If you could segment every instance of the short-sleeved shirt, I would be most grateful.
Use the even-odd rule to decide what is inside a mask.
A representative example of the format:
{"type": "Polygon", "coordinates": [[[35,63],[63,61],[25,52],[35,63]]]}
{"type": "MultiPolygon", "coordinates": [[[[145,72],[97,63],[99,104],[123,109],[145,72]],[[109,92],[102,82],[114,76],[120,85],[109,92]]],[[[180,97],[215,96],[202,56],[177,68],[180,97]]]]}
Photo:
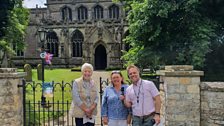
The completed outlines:
{"type": "Polygon", "coordinates": [[[133,115],[137,116],[141,116],[148,115],[153,112],[155,111],[155,106],[153,98],[158,95],[159,95],[159,91],[158,90],[152,81],[144,80],[140,79],[137,83],[137,85],[132,84],[127,88],[126,93],[126,101],[131,102],[132,102],[132,111],[133,115]]]}

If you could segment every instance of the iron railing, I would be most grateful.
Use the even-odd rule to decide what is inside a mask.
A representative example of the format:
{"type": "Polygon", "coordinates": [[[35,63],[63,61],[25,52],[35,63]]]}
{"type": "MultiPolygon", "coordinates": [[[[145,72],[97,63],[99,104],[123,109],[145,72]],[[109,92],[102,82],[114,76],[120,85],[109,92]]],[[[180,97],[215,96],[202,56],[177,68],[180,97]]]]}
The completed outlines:
{"type": "MultiPolygon", "coordinates": [[[[43,91],[42,82],[26,82],[24,79],[22,85],[19,85],[19,87],[23,87],[23,118],[24,126],[71,126],[75,125],[75,120],[74,118],[70,116],[70,109],[72,98],[72,92],[73,82],[69,83],[65,83],[63,80],[61,83],[55,83],[53,80],[51,83],[52,87],[52,97],[48,97],[44,98],[44,102],[42,96],[43,91]]],[[[101,105],[103,91],[106,86],[108,86],[108,79],[105,80],[100,77],[100,107],[101,105]]],[[[101,121],[100,125],[102,125],[102,118],[101,121]]]]}
{"type": "Polygon", "coordinates": [[[47,96],[46,101],[42,101],[41,97],[42,95],[42,83],[31,82],[27,82],[23,81],[23,107],[24,125],[27,126],[38,126],[42,125],[47,126],[53,125],[72,126],[74,123],[73,118],[69,116],[69,110],[71,103],[72,97],[72,82],[70,83],[66,83],[63,81],[60,83],[54,83],[54,81],[52,81],[53,93],[52,91],[53,96],[52,97],[48,97],[47,96]]]}

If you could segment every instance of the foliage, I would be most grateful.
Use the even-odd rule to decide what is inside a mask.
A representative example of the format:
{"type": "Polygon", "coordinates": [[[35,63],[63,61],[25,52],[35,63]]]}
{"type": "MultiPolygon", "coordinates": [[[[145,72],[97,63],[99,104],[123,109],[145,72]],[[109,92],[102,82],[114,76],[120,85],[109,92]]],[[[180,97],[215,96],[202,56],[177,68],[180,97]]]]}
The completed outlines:
{"type": "Polygon", "coordinates": [[[0,21],[0,38],[1,40],[4,35],[5,37],[6,27],[8,26],[9,16],[9,12],[13,9],[14,5],[14,0],[1,0],[0,3],[0,18],[1,16],[0,21]]]}
{"type": "Polygon", "coordinates": [[[132,47],[128,52],[124,52],[123,59],[128,61],[128,63],[134,63],[144,68],[150,66],[156,69],[159,65],[172,64],[186,64],[195,66],[197,68],[203,67],[206,53],[210,51],[209,46],[214,38],[216,38],[216,31],[219,24],[218,22],[203,14],[202,8],[205,8],[203,1],[193,0],[181,0],[183,1],[176,0],[172,1],[160,0],[145,0],[143,1],[128,1],[131,7],[131,10],[128,15],[129,29],[130,35],[126,38],[126,42],[130,44],[132,47]]]}
{"type": "MultiPolygon", "coordinates": [[[[5,56],[10,57],[10,55],[15,54],[15,53],[12,48],[12,45],[16,45],[17,49],[19,50],[23,50],[25,46],[24,43],[24,37],[26,28],[28,24],[28,14],[29,14],[28,10],[22,7],[22,0],[10,0],[12,1],[8,3],[4,3],[5,8],[6,8],[5,10],[1,10],[2,13],[7,13],[7,15],[2,15],[7,17],[2,17],[6,20],[4,24],[1,24],[1,29],[4,29],[0,32],[4,33],[0,38],[0,50],[3,51],[4,55],[5,56]]],[[[2,0],[1,2],[3,2],[2,0]]]]}
{"type": "Polygon", "coordinates": [[[223,44],[224,40],[223,41],[224,37],[221,37],[218,42],[213,42],[213,43],[210,48],[211,50],[206,56],[205,65],[203,69],[205,72],[205,76],[203,77],[203,81],[224,81],[224,75],[223,71],[224,67],[224,52],[223,54],[224,46],[224,42],[223,44]]]}
{"type": "Polygon", "coordinates": [[[108,71],[115,70],[120,70],[124,68],[119,67],[108,67],[104,70],[108,71]]]}
{"type": "Polygon", "coordinates": [[[216,33],[218,37],[213,39],[212,43],[210,46],[210,51],[206,56],[205,65],[203,69],[205,71],[205,75],[203,78],[204,81],[224,81],[224,76],[223,72],[224,66],[224,55],[223,51],[224,47],[224,30],[223,32],[224,25],[224,21],[223,23],[224,17],[224,1],[222,0],[202,0],[202,7],[198,9],[203,15],[212,19],[218,24],[218,27],[216,27],[216,33]]]}

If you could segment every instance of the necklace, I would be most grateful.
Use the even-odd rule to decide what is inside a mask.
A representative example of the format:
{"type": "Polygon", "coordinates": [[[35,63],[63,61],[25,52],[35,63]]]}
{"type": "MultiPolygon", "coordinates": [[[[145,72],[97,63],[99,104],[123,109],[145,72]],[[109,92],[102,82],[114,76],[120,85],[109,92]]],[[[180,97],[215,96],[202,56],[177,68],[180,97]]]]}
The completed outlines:
{"type": "Polygon", "coordinates": [[[139,103],[140,90],[140,88],[142,84],[142,79],[141,82],[139,86],[138,93],[138,95],[134,89],[133,89],[136,97],[137,99],[137,103],[139,103]]]}

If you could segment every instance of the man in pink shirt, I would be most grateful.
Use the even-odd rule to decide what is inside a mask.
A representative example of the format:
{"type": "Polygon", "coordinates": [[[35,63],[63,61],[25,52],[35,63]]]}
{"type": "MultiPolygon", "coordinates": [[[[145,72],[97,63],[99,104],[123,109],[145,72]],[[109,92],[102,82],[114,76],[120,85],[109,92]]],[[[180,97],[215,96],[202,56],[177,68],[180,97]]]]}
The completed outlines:
{"type": "Polygon", "coordinates": [[[126,89],[126,93],[125,104],[127,107],[132,107],[133,121],[133,126],[153,126],[154,123],[159,124],[160,122],[160,113],[161,103],[160,96],[159,92],[156,87],[152,81],[144,80],[140,78],[139,69],[135,65],[131,65],[127,67],[127,72],[129,77],[132,82],[132,84],[126,89]]]}

